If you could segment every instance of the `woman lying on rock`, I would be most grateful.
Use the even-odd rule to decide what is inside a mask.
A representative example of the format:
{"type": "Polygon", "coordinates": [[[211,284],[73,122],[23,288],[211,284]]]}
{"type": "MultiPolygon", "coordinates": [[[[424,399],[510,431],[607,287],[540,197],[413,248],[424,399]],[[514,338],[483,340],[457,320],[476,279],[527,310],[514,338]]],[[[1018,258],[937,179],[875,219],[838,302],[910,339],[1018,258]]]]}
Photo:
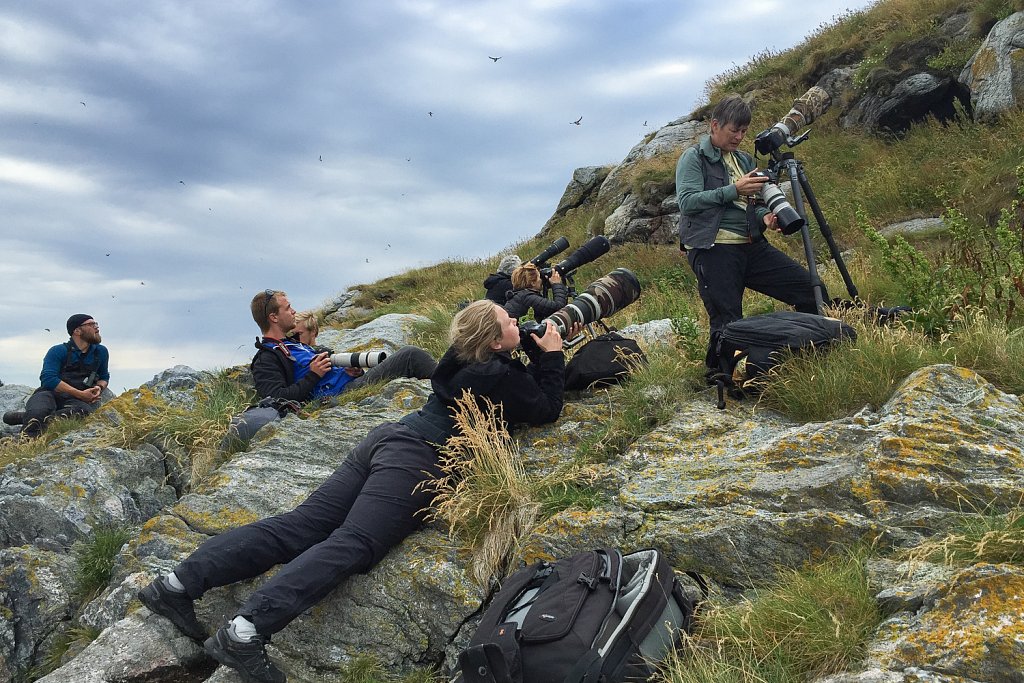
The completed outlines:
{"type": "Polygon", "coordinates": [[[551,325],[526,351],[532,361],[528,368],[508,354],[521,343],[517,322],[495,303],[483,300],[469,305],[455,316],[450,329],[451,344],[431,378],[433,392],[421,410],[373,429],[329,478],[293,511],[267,518],[210,538],[168,575],[159,578],[140,591],[139,598],[150,610],[169,619],[184,635],[205,640],[205,651],[221,663],[237,670],[244,681],[284,683],[285,675],[266,657],[265,642],[303,612],[318,602],[350,575],[366,572],[422,523],[420,512],[432,503],[432,493],[416,486],[429,477],[439,477],[437,444],[444,444],[454,431],[454,402],[468,389],[483,408],[485,398],[501,406],[501,414],[507,425],[522,423],[537,425],[556,421],[563,406],[564,360],[561,337],[551,325]],[[232,619],[210,638],[194,613],[193,602],[211,588],[253,578],[280,564],[285,566],[251,595],[232,619]]]}

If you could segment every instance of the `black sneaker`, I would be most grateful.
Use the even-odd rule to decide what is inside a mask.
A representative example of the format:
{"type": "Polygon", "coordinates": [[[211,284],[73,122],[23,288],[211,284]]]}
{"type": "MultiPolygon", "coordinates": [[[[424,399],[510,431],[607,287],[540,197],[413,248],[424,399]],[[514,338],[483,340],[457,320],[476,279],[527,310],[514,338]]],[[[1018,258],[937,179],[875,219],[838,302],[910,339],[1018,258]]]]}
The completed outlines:
{"type": "Polygon", "coordinates": [[[2,418],[4,423],[8,425],[22,425],[26,411],[12,410],[4,413],[2,418]]]}
{"type": "Polygon", "coordinates": [[[160,577],[138,592],[139,600],[153,612],[168,619],[184,634],[196,640],[203,640],[209,635],[197,618],[194,609],[193,602],[186,593],[171,590],[166,584],[166,578],[160,577]]]}
{"type": "Polygon", "coordinates": [[[248,642],[239,642],[231,639],[227,632],[227,627],[222,627],[211,637],[204,642],[205,652],[221,664],[236,670],[244,683],[286,683],[286,676],[267,656],[265,648],[267,638],[257,635],[248,642]]]}

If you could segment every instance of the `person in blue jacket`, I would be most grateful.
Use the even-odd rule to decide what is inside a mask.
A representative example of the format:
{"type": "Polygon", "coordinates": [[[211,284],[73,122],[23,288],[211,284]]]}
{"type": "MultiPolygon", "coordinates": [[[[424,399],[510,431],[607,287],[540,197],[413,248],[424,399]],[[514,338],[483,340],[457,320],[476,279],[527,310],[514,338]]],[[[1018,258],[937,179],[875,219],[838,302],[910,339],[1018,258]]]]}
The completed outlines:
{"type": "Polygon", "coordinates": [[[38,436],[55,416],[78,416],[92,413],[99,405],[101,394],[109,381],[109,352],[101,343],[99,324],[88,314],[75,314],[68,319],[66,325],[70,338],[67,342],[51,347],[45,355],[40,376],[41,386],[29,398],[23,411],[8,411],[3,418],[6,424],[23,424],[22,434],[31,437],[38,436]]]}

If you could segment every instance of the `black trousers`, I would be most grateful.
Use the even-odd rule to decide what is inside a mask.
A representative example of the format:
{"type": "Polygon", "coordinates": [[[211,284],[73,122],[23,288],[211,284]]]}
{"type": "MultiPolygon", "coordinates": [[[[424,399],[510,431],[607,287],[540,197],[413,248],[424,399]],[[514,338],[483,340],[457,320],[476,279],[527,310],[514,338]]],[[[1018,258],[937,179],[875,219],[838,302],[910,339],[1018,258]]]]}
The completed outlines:
{"type": "Polygon", "coordinates": [[[355,389],[372,382],[382,382],[401,377],[424,379],[430,378],[437,365],[437,361],[426,351],[418,347],[407,345],[388,355],[384,361],[373,368],[368,369],[364,374],[348,383],[344,389],[355,389]]]}
{"type": "Polygon", "coordinates": [[[22,424],[24,433],[28,435],[36,435],[40,433],[47,422],[54,416],[68,417],[85,415],[94,411],[99,404],[91,404],[55,391],[38,388],[28,399],[25,406],[25,413],[22,424]]]}
{"type": "MultiPolygon", "coordinates": [[[[742,302],[744,289],[748,288],[784,302],[795,307],[798,312],[817,313],[816,304],[808,270],[763,239],[750,244],[717,244],[708,249],[692,249],[687,252],[687,259],[697,278],[698,291],[709,317],[710,337],[705,363],[709,369],[717,370],[719,366],[715,352],[718,336],[725,325],[743,317],[742,302]]],[[[829,296],[822,285],[822,300],[827,301],[829,296]]]]}
{"type": "Polygon", "coordinates": [[[384,557],[389,550],[421,526],[423,510],[431,504],[433,495],[415,488],[420,482],[439,475],[436,450],[406,426],[391,422],[373,429],[334,473],[295,510],[237,528],[209,539],[174,570],[190,597],[196,599],[211,588],[258,576],[278,564],[286,565],[252,594],[237,613],[253,622],[259,634],[270,636],[327,595],[348,576],[368,571],[384,557]]]}

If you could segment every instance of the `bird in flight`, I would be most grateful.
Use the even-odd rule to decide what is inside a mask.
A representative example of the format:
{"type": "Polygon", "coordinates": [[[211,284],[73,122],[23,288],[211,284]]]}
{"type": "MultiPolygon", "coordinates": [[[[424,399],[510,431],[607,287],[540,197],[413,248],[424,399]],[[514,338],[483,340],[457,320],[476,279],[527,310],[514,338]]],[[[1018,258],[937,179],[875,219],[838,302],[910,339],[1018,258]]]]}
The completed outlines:
{"type": "Polygon", "coordinates": [[[495,63],[502,58],[501,56],[497,57],[493,57],[489,56],[488,58],[495,62],[495,63]]]}
{"type": "Polygon", "coordinates": [[[49,332],[51,331],[50,328],[44,328],[45,331],[49,332]]]}
{"type": "Polygon", "coordinates": [[[86,103],[84,102],[80,102],[80,103],[84,108],[86,105],[86,103]]]}
{"type": "Polygon", "coordinates": [[[583,117],[581,116],[576,120],[572,122],[569,123],[572,125],[577,125],[577,126],[581,125],[581,122],[583,117]]]}
{"type": "Polygon", "coordinates": [[[319,161],[322,162],[322,155],[319,156],[319,161]]]}
{"type": "Polygon", "coordinates": [[[183,185],[185,185],[184,181],[183,180],[179,180],[179,183],[183,185]]]}
{"type": "Polygon", "coordinates": [[[428,116],[432,117],[433,116],[433,112],[432,111],[428,111],[428,116]]]}

